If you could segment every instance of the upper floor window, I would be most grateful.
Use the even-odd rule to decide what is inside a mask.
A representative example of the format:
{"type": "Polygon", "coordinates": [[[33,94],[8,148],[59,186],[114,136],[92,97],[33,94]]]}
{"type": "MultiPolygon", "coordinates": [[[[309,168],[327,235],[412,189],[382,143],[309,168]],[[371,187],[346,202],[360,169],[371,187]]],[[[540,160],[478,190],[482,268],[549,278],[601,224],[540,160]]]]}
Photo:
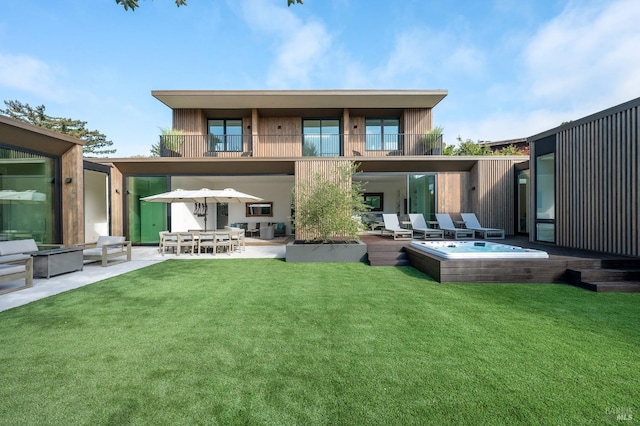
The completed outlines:
{"type": "Polygon", "coordinates": [[[341,152],[340,120],[336,119],[311,119],[309,120],[303,120],[303,156],[340,156],[341,152]]]}
{"type": "Polygon", "coordinates": [[[242,151],[242,119],[213,119],[208,121],[208,151],[242,151]]]}
{"type": "Polygon", "coordinates": [[[399,119],[366,119],[366,150],[372,151],[383,150],[387,150],[391,151],[400,149],[399,144],[399,119]]]}

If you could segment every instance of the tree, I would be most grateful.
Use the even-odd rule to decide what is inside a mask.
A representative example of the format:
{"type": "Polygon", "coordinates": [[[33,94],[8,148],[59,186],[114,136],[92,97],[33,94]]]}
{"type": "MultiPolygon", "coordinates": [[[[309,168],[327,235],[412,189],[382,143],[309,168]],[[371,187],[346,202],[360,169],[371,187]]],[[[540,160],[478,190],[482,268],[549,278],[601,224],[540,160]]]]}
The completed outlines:
{"type": "MultiPolygon", "coordinates": [[[[116,0],[116,4],[119,4],[123,6],[125,10],[131,9],[132,11],[139,6],[139,0],[116,0]]],[[[187,0],[175,0],[175,2],[178,7],[187,5],[187,0]]],[[[298,3],[299,4],[303,4],[303,0],[287,0],[288,6],[298,3]]]]}
{"type": "Polygon", "coordinates": [[[357,165],[353,163],[336,164],[330,175],[318,173],[309,181],[300,184],[293,194],[296,206],[295,217],[294,217],[296,229],[301,229],[314,237],[312,241],[326,243],[337,240],[357,240],[361,222],[353,219],[371,208],[364,203],[362,195],[362,182],[352,182],[352,176],[356,173],[357,165]]]}
{"type": "Polygon", "coordinates": [[[68,118],[48,116],[45,112],[45,106],[43,105],[32,107],[28,104],[24,104],[16,100],[10,101],[4,101],[7,109],[0,109],[0,113],[10,117],[36,126],[55,131],[77,138],[84,141],[83,153],[85,157],[98,156],[116,153],[116,150],[107,148],[113,145],[112,141],[106,139],[105,135],[96,130],[88,130],[86,127],[87,122],[68,118]]]}
{"type": "Polygon", "coordinates": [[[490,155],[490,150],[487,146],[482,146],[470,139],[463,141],[460,135],[457,139],[459,144],[456,155],[467,156],[490,155]]]}

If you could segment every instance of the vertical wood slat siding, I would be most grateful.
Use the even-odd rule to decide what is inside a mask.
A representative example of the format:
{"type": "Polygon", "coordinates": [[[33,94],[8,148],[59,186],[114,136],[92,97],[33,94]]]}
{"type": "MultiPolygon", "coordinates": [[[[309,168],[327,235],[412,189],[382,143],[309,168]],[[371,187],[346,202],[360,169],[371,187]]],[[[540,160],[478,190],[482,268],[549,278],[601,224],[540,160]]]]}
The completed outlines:
{"type": "Polygon", "coordinates": [[[470,185],[470,179],[469,172],[440,172],[437,176],[437,194],[436,198],[437,202],[436,210],[440,213],[447,213],[451,214],[454,220],[460,220],[460,213],[466,212],[470,211],[469,193],[470,185]]]}
{"type": "MultiPolygon", "coordinates": [[[[352,163],[348,160],[300,160],[295,162],[295,191],[298,195],[302,188],[315,182],[315,177],[320,174],[330,179],[334,178],[336,182],[339,182],[339,177],[336,173],[336,168],[342,165],[347,165],[352,163]]],[[[296,225],[295,234],[295,240],[310,240],[319,237],[307,229],[302,229],[296,225]]],[[[348,182],[342,182],[348,188],[352,183],[350,179],[348,182]]],[[[296,199],[296,205],[298,204],[296,199]]]]}
{"type": "Polygon", "coordinates": [[[302,125],[300,117],[262,117],[259,121],[259,142],[255,144],[253,155],[257,157],[302,157],[302,125]],[[282,127],[279,130],[278,126],[282,127]]]}
{"type": "MultiPolygon", "coordinates": [[[[429,108],[410,108],[404,110],[402,123],[401,124],[401,133],[409,135],[423,135],[432,129],[432,110],[429,108]]],[[[405,140],[404,153],[406,155],[422,154],[424,151],[423,143],[421,139],[413,137],[405,140]]]]}
{"type": "Polygon", "coordinates": [[[562,131],[557,134],[556,181],[556,244],[563,246],[627,255],[640,256],[640,201],[638,193],[640,186],[640,151],[638,147],[638,123],[640,119],[640,107],[635,106],[562,131]]]}
{"type": "Polygon", "coordinates": [[[187,135],[206,135],[208,132],[206,119],[201,109],[173,109],[173,129],[182,130],[187,135]]]}
{"type": "Polygon", "coordinates": [[[483,159],[479,160],[471,173],[470,182],[474,182],[469,187],[475,186],[475,190],[470,190],[470,206],[483,226],[504,229],[506,235],[513,235],[515,227],[515,215],[514,211],[515,199],[515,171],[514,166],[518,161],[514,160],[510,161],[503,159],[483,159]]]}

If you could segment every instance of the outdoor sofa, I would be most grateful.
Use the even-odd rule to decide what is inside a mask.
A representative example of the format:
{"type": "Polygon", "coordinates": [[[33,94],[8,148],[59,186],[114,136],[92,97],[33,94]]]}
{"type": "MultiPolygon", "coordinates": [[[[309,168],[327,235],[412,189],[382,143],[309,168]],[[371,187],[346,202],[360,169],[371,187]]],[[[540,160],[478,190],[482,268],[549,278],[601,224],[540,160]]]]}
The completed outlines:
{"type": "Polygon", "coordinates": [[[83,259],[88,260],[101,261],[102,266],[104,267],[108,266],[108,261],[111,259],[126,256],[127,261],[131,260],[131,241],[125,241],[125,236],[99,236],[97,242],[85,244],[76,244],[75,247],[83,247],[83,259]]]}
{"type": "Polygon", "coordinates": [[[21,279],[25,279],[25,285],[22,287],[13,288],[3,291],[0,290],[0,294],[22,289],[32,287],[33,283],[33,259],[27,252],[38,251],[38,247],[34,239],[30,239],[22,240],[0,241],[0,283],[8,282],[21,279]]]}

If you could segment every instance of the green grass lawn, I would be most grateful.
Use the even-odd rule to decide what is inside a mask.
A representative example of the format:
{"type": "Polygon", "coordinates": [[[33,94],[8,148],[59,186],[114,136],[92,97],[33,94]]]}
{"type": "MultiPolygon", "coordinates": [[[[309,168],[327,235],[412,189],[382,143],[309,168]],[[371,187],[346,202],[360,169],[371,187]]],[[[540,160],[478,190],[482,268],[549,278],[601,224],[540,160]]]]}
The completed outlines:
{"type": "Polygon", "coordinates": [[[640,419],[640,294],[599,294],[563,285],[462,285],[440,284],[410,267],[370,267],[363,264],[303,264],[270,259],[170,261],[0,313],[0,424],[401,424],[633,424],[640,419]],[[633,417],[633,421],[616,421],[617,414],[633,417]]]}

